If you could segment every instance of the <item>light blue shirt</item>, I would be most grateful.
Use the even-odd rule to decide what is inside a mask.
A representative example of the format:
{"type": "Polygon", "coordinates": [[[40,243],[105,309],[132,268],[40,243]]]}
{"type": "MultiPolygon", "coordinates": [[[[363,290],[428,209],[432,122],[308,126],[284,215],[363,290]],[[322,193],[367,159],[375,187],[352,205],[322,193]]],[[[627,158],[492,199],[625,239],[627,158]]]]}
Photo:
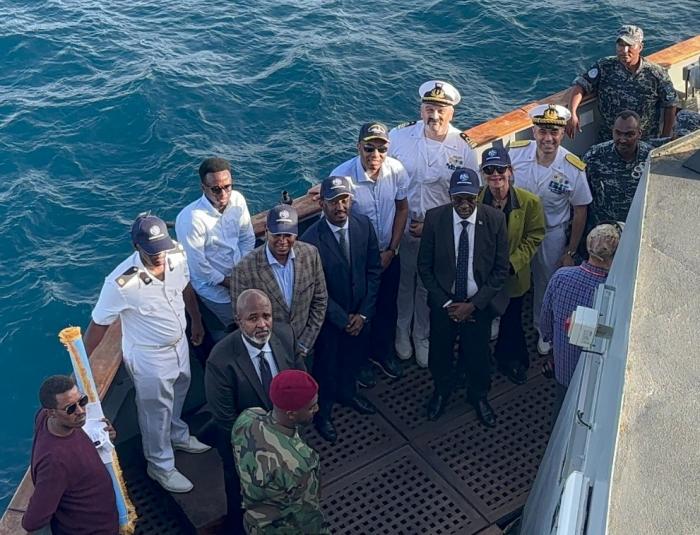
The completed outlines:
{"type": "Polygon", "coordinates": [[[267,258],[287,306],[291,309],[294,284],[294,260],[295,256],[294,249],[291,249],[285,266],[278,262],[271,252],[267,244],[265,250],[267,258]]]}
{"type": "Polygon", "coordinates": [[[391,242],[396,206],[395,201],[407,199],[408,175],[400,161],[387,156],[381,167],[376,181],[369,178],[362,165],[361,160],[358,156],[343,163],[331,172],[329,176],[348,176],[352,179],[354,188],[353,211],[367,216],[370,220],[377,235],[380,250],[386,250],[391,242]]]}

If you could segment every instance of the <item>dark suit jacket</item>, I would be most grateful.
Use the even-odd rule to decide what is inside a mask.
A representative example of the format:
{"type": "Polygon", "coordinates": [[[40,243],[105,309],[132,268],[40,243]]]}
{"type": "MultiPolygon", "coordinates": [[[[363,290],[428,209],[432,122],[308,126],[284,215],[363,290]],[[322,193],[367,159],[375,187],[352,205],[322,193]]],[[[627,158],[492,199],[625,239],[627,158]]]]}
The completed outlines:
{"type": "Polygon", "coordinates": [[[346,260],[335,237],[324,218],[316,222],[301,236],[301,240],[316,246],[321,256],[328,294],[328,305],[325,320],[343,331],[347,324],[349,314],[362,314],[369,320],[374,316],[376,300],[381,276],[381,264],[376,234],[369,219],[365,215],[351,213],[349,220],[349,235],[351,266],[346,260]]]}
{"type": "Polygon", "coordinates": [[[253,288],[262,290],[268,295],[272,304],[274,325],[283,322],[291,325],[296,341],[308,350],[312,348],[322,326],[327,306],[327,292],[321,259],[316,248],[306,243],[296,242],[293,248],[295,254],[294,267],[294,284],[291,311],[286,303],[266,255],[266,243],[259,247],[244,257],[234,268],[231,279],[230,290],[233,307],[242,291],[253,288]]]}
{"type": "MultiPolygon", "coordinates": [[[[262,385],[242,339],[241,330],[236,330],[218,342],[214,347],[207,361],[205,371],[205,391],[208,404],[217,426],[222,433],[229,435],[236,419],[243,410],[253,407],[262,407],[268,410],[272,408],[268,393],[264,392],[262,385]]],[[[295,357],[293,335],[290,327],[285,324],[273,326],[272,335],[269,342],[278,370],[293,369],[306,370],[303,359],[295,357]]]]}
{"type": "MultiPolygon", "coordinates": [[[[470,299],[477,309],[486,310],[499,315],[503,313],[508,303],[508,297],[504,287],[509,273],[509,250],[505,218],[501,211],[478,203],[474,236],[473,273],[479,291],[470,299]]],[[[453,209],[451,203],[429,210],[426,214],[418,257],[418,268],[419,274],[428,293],[428,303],[431,308],[440,308],[449,300],[454,300],[452,288],[455,281],[456,263],[453,224],[453,209]]]]}

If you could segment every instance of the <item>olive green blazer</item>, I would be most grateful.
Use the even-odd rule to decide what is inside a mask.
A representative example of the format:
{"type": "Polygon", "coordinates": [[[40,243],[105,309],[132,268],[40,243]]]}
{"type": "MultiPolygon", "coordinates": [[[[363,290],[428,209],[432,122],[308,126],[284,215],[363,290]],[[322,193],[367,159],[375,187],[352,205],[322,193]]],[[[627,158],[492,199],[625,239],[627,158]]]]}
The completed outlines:
{"type": "MultiPolygon", "coordinates": [[[[530,263],[544,237],[545,231],[545,222],[542,204],[538,196],[524,189],[515,187],[511,184],[509,189],[511,210],[507,217],[507,233],[509,248],[510,274],[506,283],[506,288],[509,297],[519,297],[526,293],[530,286],[530,263]]],[[[484,197],[490,203],[490,192],[487,196],[488,187],[483,187],[478,198],[479,202],[484,202],[484,197]]]]}

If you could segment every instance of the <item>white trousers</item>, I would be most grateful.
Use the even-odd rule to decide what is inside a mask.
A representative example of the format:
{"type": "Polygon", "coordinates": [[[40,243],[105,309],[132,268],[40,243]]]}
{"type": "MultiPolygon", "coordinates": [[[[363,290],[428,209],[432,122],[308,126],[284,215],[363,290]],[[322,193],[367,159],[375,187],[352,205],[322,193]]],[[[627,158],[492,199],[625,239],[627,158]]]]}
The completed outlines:
{"type": "Polygon", "coordinates": [[[160,470],[169,471],[175,468],[172,443],[185,444],[189,441],[189,429],[180,416],[190,383],[190,366],[187,340],[184,336],[176,345],[156,349],[137,346],[124,353],[125,366],[135,385],[137,414],[142,440],[144,456],[149,463],[160,470]]]}
{"type": "Polygon", "coordinates": [[[560,226],[546,229],[545,235],[531,263],[533,278],[533,323],[535,328],[539,330],[540,316],[544,294],[548,283],[550,279],[556,270],[558,262],[566,251],[566,243],[565,224],[560,226]]]}
{"type": "Polygon", "coordinates": [[[429,316],[429,309],[427,303],[427,291],[424,287],[417,272],[417,260],[420,243],[420,239],[405,233],[401,241],[399,259],[400,257],[400,276],[399,291],[397,301],[398,312],[397,327],[397,346],[402,341],[410,340],[411,335],[416,347],[423,346],[427,347],[430,329],[429,316]],[[411,330],[412,319],[414,328],[411,330]]]}

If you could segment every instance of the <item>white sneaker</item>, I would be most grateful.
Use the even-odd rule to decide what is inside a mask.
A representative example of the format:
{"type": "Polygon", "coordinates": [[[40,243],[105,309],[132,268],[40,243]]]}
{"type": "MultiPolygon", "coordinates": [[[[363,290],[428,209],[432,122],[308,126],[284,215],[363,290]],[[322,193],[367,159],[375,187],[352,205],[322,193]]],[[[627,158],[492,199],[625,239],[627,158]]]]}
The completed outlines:
{"type": "Polygon", "coordinates": [[[412,349],[410,338],[408,333],[401,331],[398,328],[396,332],[395,346],[397,357],[402,360],[406,360],[410,359],[413,353],[413,347],[412,349]]]}
{"type": "Polygon", "coordinates": [[[173,449],[176,450],[196,454],[205,452],[211,449],[211,446],[206,445],[199,441],[196,437],[191,435],[189,439],[188,443],[182,444],[177,444],[173,443],[173,449]]]}
{"type": "Polygon", "coordinates": [[[424,339],[426,340],[415,341],[415,355],[416,361],[419,367],[424,368],[428,368],[429,354],[429,339],[424,339]]]}
{"type": "Polygon", "coordinates": [[[492,342],[497,340],[498,339],[500,324],[501,317],[500,316],[493,319],[491,325],[491,330],[490,339],[492,342]]]}
{"type": "Polygon", "coordinates": [[[183,475],[176,469],[171,470],[167,472],[154,467],[149,464],[147,468],[147,475],[162,486],[166,490],[172,493],[186,493],[192,490],[193,486],[192,482],[183,475]]]}
{"type": "Polygon", "coordinates": [[[537,350],[540,355],[548,355],[551,351],[552,347],[550,342],[546,342],[543,340],[541,336],[540,336],[538,340],[537,346],[537,350]]]}

